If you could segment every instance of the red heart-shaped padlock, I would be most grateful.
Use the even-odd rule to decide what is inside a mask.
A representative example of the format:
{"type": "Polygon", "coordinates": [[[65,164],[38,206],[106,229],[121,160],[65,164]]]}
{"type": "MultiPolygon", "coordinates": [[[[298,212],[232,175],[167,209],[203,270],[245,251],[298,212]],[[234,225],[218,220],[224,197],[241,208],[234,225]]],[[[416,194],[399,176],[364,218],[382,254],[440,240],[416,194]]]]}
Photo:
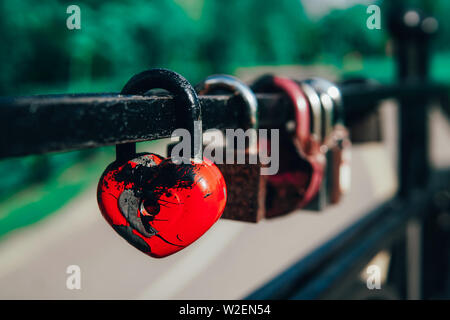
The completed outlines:
{"type": "Polygon", "coordinates": [[[202,163],[180,164],[173,163],[171,159],[165,159],[155,154],[142,154],[120,166],[115,163],[111,164],[105,171],[100,180],[98,187],[98,200],[101,212],[110,225],[131,244],[145,253],[153,257],[165,257],[182,249],[196,240],[208,230],[220,217],[224,209],[226,201],[226,189],[224,180],[219,170],[213,163],[206,159],[202,163]]]}
{"type": "Polygon", "coordinates": [[[220,217],[225,207],[227,195],[225,181],[219,169],[210,161],[201,157],[202,142],[200,105],[194,89],[180,74],[164,69],[153,69],[141,73],[133,77],[122,90],[122,94],[144,94],[150,89],[161,88],[173,93],[180,119],[178,123],[188,130],[191,140],[190,156],[175,159],[169,158],[165,159],[159,155],[148,153],[136,154],[136,147],[133,142],[116,146],[116,161],[109,165],[101,177],[98,187],[98,202],[102,214],[114,230],[134,246],[150,256],[159,258],[167,256],[181,250],[202,236],[220,217]]]}

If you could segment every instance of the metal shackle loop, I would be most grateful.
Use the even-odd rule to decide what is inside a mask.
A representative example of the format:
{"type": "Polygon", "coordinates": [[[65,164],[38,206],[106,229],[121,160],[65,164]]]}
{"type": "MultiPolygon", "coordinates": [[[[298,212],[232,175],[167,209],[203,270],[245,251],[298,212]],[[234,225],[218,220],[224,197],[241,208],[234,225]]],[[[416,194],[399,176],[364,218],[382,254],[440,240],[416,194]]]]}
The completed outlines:
{"type": "Polygon", "coordinates": [[[195,87],[198,94],[204,95],[213,93],[216,90],[225,90],[237,95],[241,96],[246,103],[246,113],[245,118],[246,129],[248,128],[259,129],[258,116],[258,103],[255,95],[248,85],[233,76],[222,74],[218,74],[209,76],[195,87]]]}
{"type": "MultiPolygon", "coordinates": [[[[213,94],[214,91],[221,90],[229,91],[235,95],[239,95],[244,101],[246,106],[244,125],[244,129],[252,129],[256,130],[259,128],[258,113],[258,103],[255,95],[248,85],[233,76],[222,74],[218,74],[209,76],[195,87],[198,94],[206,95],[207,94],[213,94]]],[[[254,143],[250,145],[250,152],[256,152],[257,148],[257,132],[255,132],[255,137],[250,141],[254,143]]]]}
{"type": "Polygon", "coordinates": [[[343,102],[342,95],[340,90],[335,84],[328,80],[321,78],[313,78],[306,80],[319,94],[325,113],[325,133],[327,137],[335,124],[343,124],[343,120],[344,116],[343,111],[343,102]]]}
{"type": "Polygon", "coordinates": [[[303,152],[307,150],[311,136],[310,125],[309,102],[300,86],[293,80],[284,77],[269,75],[265,75],[256,80],[252,87],[257,92],[271,92],[269,91],[281,92],[288,96],[294,107],[295,121],[295,136],[297,141],[298,141],[303,152]]]}
{"type": "Polygon", "coordinates": [[[317,93],[312,86],[307,83],[303,81],[297,81],[299,84],[308,100],[310,108],[310,120],[311,132],[320,143],[324,139],[322,129],[322,107],[319,95],[317,93]]]}
{"type": "MultiPolygon", "coordinates": [[[[188,130],[191,135],[191,158],[197,160],[202,160],[202,142],[201,125],[198,129],[201,119],[201,106],[194,88],[183,76],[173,71],[161,68],[157,68],[144,71],[132,77],[126,84],[120,94],[127,95],[144,95],[149,91],[153,89],[164,89],[173,94],[177,111],[177,117],[176,121],[178,126],[188,130]]],[[[130,144],[123,144],[116,147],[117,158],[130,157],[130,145],[135,147],[135,143],[130,144]]]]}

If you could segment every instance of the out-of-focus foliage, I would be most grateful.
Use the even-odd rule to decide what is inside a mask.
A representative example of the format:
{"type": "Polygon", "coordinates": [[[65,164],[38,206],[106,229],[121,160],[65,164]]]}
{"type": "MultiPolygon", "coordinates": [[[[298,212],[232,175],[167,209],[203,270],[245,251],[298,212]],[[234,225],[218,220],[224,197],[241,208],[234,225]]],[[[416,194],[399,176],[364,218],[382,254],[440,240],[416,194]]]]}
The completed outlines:
{"type": "Polygon", "coordinates": [[[358,5],[345,10],[334,10],[324,17],[320,23],[320,37],[322,45],[321,50],[324,53],[332,56],[336,59],[340,59],[349,53],[356,52],[361,55],[367,56],[374,55],[383,55],[386,41],[386,34],[383,30],[369,29],[366,26],[366,21],[369,15],[366,12],[367,6],[358,5]]]}
{"type": "MultiPolygon", "coordinates": [[[[347,58],[358,59],[385,56],[387,34],[386,30],[370,30],[366,27],[367,5],[357,5],[344,9],[334,9],[319,19],[307,16],[300,0],[259,1],[255,0],[160,0],[156,1],[140,0],[43,1],[27,0],[5,0],[0,3],[0,95],[66,92],[118,91],[127,79],[135,73],[154,66],[172,68],[194,82],[211,73],[223,72],[231,73],[238,67],[261,65],[332,63],[342,69],[347,58]],[[82,30],[67,30],[66,25],[66,7],[71,4],[77,4],[81,7],[82,30]]],[[[446,16],[450,11],[450,2],[446,0],[427,1],[421,0],[400,1],[426,9],[436,14],[440,20],[441,31],[435,42],[436,48],[440,50],[450,50],[450,23],[446,16]]],[[[399,1],[373,1],[381,5],[383,24],[391,4],[399,1]]]]}
{"type": "Polygon", "coordinates": [[[299,0],[258,1],[229,0],[225,1],[203,0],[150,1],[146,0],[128,0],[64,1],[6,0],[0,4],[0,39],[2,46],[0,53],[0,95],[48,92],[117,91],[131,75],[144,69],[156,66],[174,69],[194,81],[210,73],[231,72],[239,66],[311,63],[326,57],[341,57],[356,50],[365,55],[382,54],[385,40],[383,32],[372,32],[365,27],[366,6],[359,5],[347,10],[335,10],[318,21],[312,20],[306,15],[299,0]],[[82,30],[70,30],[66,29],[67,5],[76,3],[81,8],[82,30]]]}

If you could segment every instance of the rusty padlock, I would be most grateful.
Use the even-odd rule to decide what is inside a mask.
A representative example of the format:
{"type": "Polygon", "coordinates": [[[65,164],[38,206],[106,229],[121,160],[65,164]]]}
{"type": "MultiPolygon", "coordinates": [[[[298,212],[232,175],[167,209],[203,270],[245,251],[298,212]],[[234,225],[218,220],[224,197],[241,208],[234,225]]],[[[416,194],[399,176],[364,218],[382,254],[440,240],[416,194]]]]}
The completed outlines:
{"type": "Polygon", "coordinates": [[[333,141],[331,151],[333,156],[332,157],[333,179],[330,185],[330,202],[334,204],[339,202],[342,196],[349,192],[351,185],[351,149],[352,143],[351,143],[349,131],[346,127],[344,121],[344,108],[341,94],[338,87],[331,85],[328,90],[335,94],[332,97],[334,102],[333,121],[333,131],[331,137],[333,141]]]}
{"type": "Polygon", "coordinates": [[[321,99],[323,110],[325,113],[324,123],[325,122],[323,146],[323,151],[326,152],[328,167],[326,176],[327,182],[323,185],[327,194],[328,203],[334,204],[338,202],[343,194],[349,191],[351,176],[351,144],[348,131],[344,125],[344,118],[342,98],[339,88],[331,82],[327,80],[319,78],[314,78],[306,81],[317,91],[321,99]]]}
{"type": "Polygon", "coordinates": [[[305,207],[314,197],[320,187],[325,167],[325,156],[321,154],[319,141],[310,133],[310,116],[309,103],[301,87],[293,80],[277,76],[267,75],[256,80],[252,87],[257,92],[281,92],[286,95],[294,108],[295,129],[280,128],[280,157],[279,173],[268,177],[267,186],[266,217],[270,218],[286,214],[296,209],[305,207]]]}
{"type": "MultiPolygon", "coordinates": [[[[257,134],[258,124],[258,105],[256,97],[250,88],[244,83],[234,77],[227,75],[212,75],[207,78],[196,86],[197,93],[202,95],[224,93],[233,93],[235,97],[229,98],[234,100],[245,107],[241,111],[242,114],[240,126],[242,130],[250,134],[249,148],[247,148],[241,144],[237,150],[232,146],[227,146],[228,141],[219,141],[219,145],[212,146],[208,145],[204,146],[204,157],[208,158],[216,164],[222,173],[226,182],[227,188],[227,203],[221,218],[250,222],[257,222],[265,216],[265,208],[266,176],[261,175],[260,172],[263,165],[259,162],[258,151],[258,138],[257,134]],[[230,160],[234,163],[227,164],[226,159],[230,160]],[[218,156],[214,150],[220,151],[218,156]],[[239,163],[234,162],[240,159],[239,163]]],[[[169,144],[168,149],[168,153],[170,153],[175,144],[169,144]]]]}
{"type": "MultiPolygon", "coordinates": [[[[242,120],[240,124],[241,128],[233,132],[241,129],[242,137],[247,137],[248,133],[249,143],[247,148],[244,143],[238,144],[238,148],[234,148],[234,135],[228,136],[233,129],[226,129],[226,143],[221,153],[225,156],[226,161],[222,163],[216,163],[223,175],[227,184],[228,200],[222,218],[251,222],[258,222],[265,214],[265,206],[266,176],[261,175],[261,171],[262,165],[259,160],[258,147],[258,105],[256,97],[253,92],[245,83],[234,77],[227,75],[213,75],[208,77],[196,86],[197,93],[203,95],[225,92],[233,94],[242,101],[245,108],[242,112],[242,120]],[[232,163],[227,163],[232,159],[232,163]]],[[[204,152],[208,152],[208,147],[206,147],[204,152]]]]}

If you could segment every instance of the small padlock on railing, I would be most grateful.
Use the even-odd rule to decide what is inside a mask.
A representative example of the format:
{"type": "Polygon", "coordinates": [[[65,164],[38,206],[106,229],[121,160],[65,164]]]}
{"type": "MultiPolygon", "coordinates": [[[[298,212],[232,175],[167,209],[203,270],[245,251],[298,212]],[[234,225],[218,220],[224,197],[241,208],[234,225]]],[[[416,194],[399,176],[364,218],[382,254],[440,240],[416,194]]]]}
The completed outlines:
{"type": "Polygon", "coordinates": [[[351,148],[352,144],[350,140],[349,132],[344,123],[344,115],[342,102],[342,98],[340,95],[336,95],[335,104],[336,108],[334,110],[334,124],[333,131],[331,135],[331,140],[332,140],[330,149],[332,153],[332,179],[329,185],[329,198],[331,203],[334,204],[339,202],[342,196],[349,192],[351,185],[351,148]]]}
{"type": "Polygon", "coordinates": [[[305,80],[303,81],[296,81],[302,89],[309,103],[311,119],[311,133],[320,146],[320,151],[325,155],[326,161],[326,165],[322,179],[321,186],[314,197],[305,207],[306,210],[321,211],[326,207],[329,200],[327,190],[325,186],[330,178],[330,170],[329,159],[330,155],[326,151],[327,149],[323,147],[326,137],[331,131],[331,114],[330,101],[322,96],[320,94],[311,84],[310,81],[305,80]]]}
{"type": "Polygon", "coordinates": [[[215,94],[224,92],[233,94],[242,100],[244,108],[240,113],[242,114],[239,131],[242,135],[239,139],[238,148],[234,148],[234,135],[228,136],[233,130],[227,130],[225,145],[218,147],[223,148],[220,153],[225,157],[223,163],[219,163],[215,162],[222,173],[227,184],[228,198],[226,207],[221,218],[252,222],[257,222],[265,216],[265,209],[266,182],[267,176],[261,174],[262,165],[259,158],[258,123],[258,105],[256,97],[251,89],[243,82],[229,75],[213,75],[208,77],[196,86],[197,93],[202,95],[215,94]],[[248,147],[245,146],[245,137],[249,137],[249,142],[248,147]],[[232,163],[228,162],[232,159],[232,163]]]}
{"type": "MultiPolygon", "coordinates": [[[[310,117],[309,103],[301,87],[291,79],[270,75],[259,78],[251,87],[257,92],[282,92],[290,101],[294,109],[294,129],[286,128],[280,128],[280,161],[279,172],[275,175],[268,177],[267,185],[266,218],[275,217],[289,213],[296,209],[305,207],[313,198],[319,189],[321,184],[325,167],[325,158],[320,149],[319,141],[310,131],[310,117]]],[[[315,129],[318,130],[318,124],[315,129]]]]}
{"type": "Polygon", "coordinates": [[[310,209],[322,210],[328,203],[334,204],[339,202],[341,196],[349,190],[351,177],[351,167],[350,169],[351,156],[350,152],[351,144],[348,131],[344,126],[342,97],[339,88],[331,82],[327,80],[319,78],[314,78],[303,81],[312,87],[319,95],[322,107],[323,117],[323,128],[322,151],[326,154],[327,164],[327,168],[324,183],[318,193],[317,197],[311,204],[310,209]]]}

